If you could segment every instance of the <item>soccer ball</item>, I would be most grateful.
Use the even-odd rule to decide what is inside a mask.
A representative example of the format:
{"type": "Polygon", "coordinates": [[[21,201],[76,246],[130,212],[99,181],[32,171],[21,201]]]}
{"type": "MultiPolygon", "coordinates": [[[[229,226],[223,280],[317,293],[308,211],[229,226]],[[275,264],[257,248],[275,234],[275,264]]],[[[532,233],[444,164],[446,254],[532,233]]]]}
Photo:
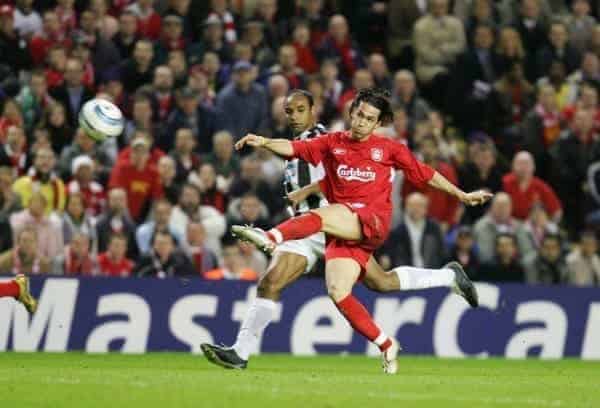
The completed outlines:
{"type": "Polygon", "coordinates": [[[122,113],[118,107],[109,101],[102,99],[96,98],[86,102],[81,109],[78,118],[80,126],[90,138],[100,142],[110,137],[117,137],[122,133],[124,126],[124,119],[122,113]]]}

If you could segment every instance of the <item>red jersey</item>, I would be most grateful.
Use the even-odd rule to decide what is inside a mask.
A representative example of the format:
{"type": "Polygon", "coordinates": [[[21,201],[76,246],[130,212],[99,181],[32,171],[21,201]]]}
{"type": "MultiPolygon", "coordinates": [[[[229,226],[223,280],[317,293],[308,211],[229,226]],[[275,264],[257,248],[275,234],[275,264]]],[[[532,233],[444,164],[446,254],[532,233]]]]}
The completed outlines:
{"type": "Polygon", "coordinates": [[[362,223],[366,239],[370,238],[365,230],[365,223],[373,222],[377,225],[376,229],[381,232],[376,240],[380,245],[388,234],[391,221],[392,205],[391,197],[392,183],[396,169],[403,170],[407,179],[417,186],[422,186],[432,178],[435,172],[432,168],[418,161],[406,146],[386,138],[373,134],[365,141],[356,141],[350,138],[350,131],[329,133],[316,138],[292,142],[294,152],[293,156],[315,165],[322,163],[325,168],[325,177],[320,182],[321,188],[329,202],[345,204],[357,213],[362,223]]]}
{"type": "Polygon", "coordinates": [[[98,265],[101,276],[120,277],[128,277],[131,275],[134,265],[132,261],[126,258],[124,258],[117,262],[113,261],[109,256],[107,252],[98,255],[98,265]]]}
{"type": "Polygon", "coordinates": [[[147,164],[143,170],[139,170],[129,162],[121,161],[116,164],[111,173],[109,184],[109,188],[120,187],[125,189],[127,193],[128,207],[131,215],[135,221],[139,221],[145,206],[155,199],[161,198],[163,194],[162,186],[160,180],[157,169],[153,165],[147,164]]]}
{"type": "Polygon", "coordinates": [[[533,178],[528,187],[524,190],[520,188],[519,183],[516,177],[512,172],[503,177],[503,190],[508,193],[512,200],[512,214],[516,219],[524,220],[528,218],[531,208],[538,203],[542,204],[550,216],[554,216],[562,208],[559,200],[555,193],[550,186],[540,179],[536,177],[533,178]]]}

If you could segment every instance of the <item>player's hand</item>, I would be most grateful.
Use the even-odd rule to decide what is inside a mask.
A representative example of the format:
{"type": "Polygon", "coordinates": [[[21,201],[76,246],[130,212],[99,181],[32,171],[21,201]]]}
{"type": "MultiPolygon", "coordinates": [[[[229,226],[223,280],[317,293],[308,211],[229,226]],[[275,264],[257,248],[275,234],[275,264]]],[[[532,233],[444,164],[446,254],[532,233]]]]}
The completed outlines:
{"type": "Polygon", "coordinates": [[[240,150],[246,145],[253,147],[261,147],[265,145],[266,141],[265,137],[249,133],[238,141],[235,145],[235,150],[240,150]]]}
{"type": "Polygon", "coordinates": [[[488,191],[482,190],[471,192],[464,195],[461,199],[462,202],[467,205],[470,206],[482,205],[488,201],[493,197],[493,194],[488,191]]]}
{"type": "Polygon", "coordinates": [[[306,200],[310,194],[304,189],[299,189],[291,192],[286,195],[286,199],[289,205],[295,210],[296,210],[300,203],[306,200]]]}

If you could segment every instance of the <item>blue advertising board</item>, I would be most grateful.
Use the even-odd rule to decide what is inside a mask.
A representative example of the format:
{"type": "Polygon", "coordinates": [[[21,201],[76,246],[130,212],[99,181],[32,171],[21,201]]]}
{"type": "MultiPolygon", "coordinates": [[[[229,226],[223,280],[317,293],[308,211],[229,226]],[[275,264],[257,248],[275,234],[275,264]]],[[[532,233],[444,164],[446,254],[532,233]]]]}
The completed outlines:
{"type": "MultiPolygon", "coordinates": [[[[38,312],[30,318],[22,306],[10,299],[0,299],[0,350],[35,351],[54,351],[83,350],[89,352],[119,351],[126,353],[143,353],[147,351],[178,351],[198,353],[200,344],[207,341],[231,344],[255,293],[255,285],[230,281],[209,282],[200,280],[161,279],[69,278],[32,278],[32,291],[40,300],[38,312]]],[[[464,300],[444,289],[378,294],[357,286],[355,293],[363,302],[386,333],[399,339],[407,353],[452,357],[487,356],[558,358],[600,359],[600,288],[552,287],[477,283],[481,306],[477,309],[470,309],[464,300]]],[[[298,282],[284,292],[279,310],[259,343],[259,352],[282,352],[304,355],[324,353],[358,353],[376,355],[378,350],[352,330],[326,295],[324,283],[321,279],[306,279],[298,282]]]]}

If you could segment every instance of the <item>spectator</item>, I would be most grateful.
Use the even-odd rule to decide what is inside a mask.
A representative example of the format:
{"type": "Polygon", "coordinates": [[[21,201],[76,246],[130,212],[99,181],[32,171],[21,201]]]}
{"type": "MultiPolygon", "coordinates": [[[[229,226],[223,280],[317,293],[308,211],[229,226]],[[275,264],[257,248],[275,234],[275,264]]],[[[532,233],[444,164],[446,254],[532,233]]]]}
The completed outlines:
{"type": "Polygon", "coordinates": [[[175,182],[175,177],[176,173],[175,162],[171,156],[164,156],[159,159],[157,167],[161,186],[163,190],[164,196],[171,204],[175,205],[178,201],[180,184],[175,182]]]}
{"type": "Polygon", "coordinates": [[[23,118],[20,111],[18,103],[13,99],[7,99],[3,104],[2,110],[2,114],[0,117],[0,143],[4,143],[6,140],[6,133],[8,129],[12,126],[16,126],[22,128],[24,124],[23,118]]]}
{"type": "Polygon", "coordinates": [[[232,280],[257,281],[259,276],[257,272],[245,266],[244,259],[242,255],[241,249],[237,241],[233,240],[225,240],[223,243],[223,263],[222,267],[208,271],[202,276],[208,280],[232,280]]]}
{"type": "Polygon", "coordinates": [[[100,216],[96,224],[96,229],[98,240],[98,252],[103,252],[107,250],[109,239],[112,234],[121,234],[127,237],[128,243],[127,257],[134,259],[138,252],[135,240],[135,224],[128,214],[127,205],[127,192],[122,188],[114,188],[108,191],[108,204],[106,209],[100,216]]]}
{"type": "Polygon", "coordinates": [[[464,51],[466,45],[464,29],[461,22],[455,17],[448,14],[448,0],[434,0],[429,4],[430,12],[418,20],[414,27],[414,44],[416,56],[416,73],[424,92],[436,107],[441,108],[446,94],[450,66],[454,63],[457,56],[464,51]]]}
{"type": "MultiPolygon", "coordinates": [[[[13,245],[13,239],[12,232],[9,215],[3,212],[0,215],[0,253],[10,249],[13,245]]],[[[1,184],[4,177],[1,172],[4,168],[0,168],[0,182],[1,184]]]]}
{"type": "Polygon", "coordinates": [[[186,236],[184,248],[184,251],[191,261],[198,276],[203,276],[208,271],[216,268],[218,263],[216,255],[205,245],[206,239],[206,232],[202,224],[197,222],[189,222],[186,228],[186,236]]]}
{"type": "Polygon", "coordinates": [[[406,112],[409,120],[409,126],[414,127],[416,123],[427,119],[430,111],[430,107],[426,101],[418,95],[415,78],[411,71],[405,70],[399,70],[394,76],[394,87],[392,95],[392,99],[395,104],[406,112]]]}
{"type": "MultiPolygon", "coordinates": [[[[474,191],[482,189],[495,193],[502,189],[502,176],[504,173],[504,169],[502,165],[498,163],[496,150],[494,144],[487,138],[479,142],[475,142],[470,145],[469,150],[469,159],[459,171],[459,178],[461,188],[465,191],[474,191]]],[[[488,207],[488,205],[473,207],[466,207],[463,220],[470,224],[475,222],[483,216],[488,207]]]]}
{"type": "Polygon", "coordinates": [[[226,184],[225,191],[228,191],[230,182],[235,174],[239,173],[240,169],[240,162],[238,157],[234,150],[233,136],[227,131],[220,131],[214,134],[214,146],[213,151],[209,153],[204,157],[204,161],[213,165],[218,175],[223,177],[226,184]]]}
{"type": "Polygon", "coordinates": [[[387,89],[391,89],[392,85],[392,80],[390,74],[385,56],[380,53],[376,52],[369,55],[367,63],[368,70],[371,72],[374,82],[375,86],[387,89]]]}
{"type": "Polygon", "coordinates": [[[93,93],[83,85],[84,73],[82,64],[79,60],[71,58],[67,60],[64,78],[65,80],[64,84],[54,88],[50,92],[52,97],[66,108],[67,123],[73,128],[77,128],[77,115],[84,103],[94,97],[93,93]]]}
{"type": "Polygon", "coordinates": [[[420,193],[414,192],[406,198],[404,218],[402,224],[392,231],[381,251],[390,259],[390,265],[408,265],[427,268],[440,268],[446,258],[444,242],[442,232],[438,224],[426,215],[428,210],[428,200],[426,196],[420,193]]]}
{"type": "Polygon", "coordinates": [[[557,284],[566,280],[568,275],[568,271],[565,258],[562,253],[562,243],[559,235],[553,235],[549,234],[544,237],[541,243],[539,252],[533,252],[524,260],[524,264],[526,273],[527,283],[532,284],[557,284]]]}
{"type": "Polygon", "coordinates": [[[97,217],[102,213],[106,204],[106,196],[103,185],[93,180],[94,174],[94,161],[88,156],[83,155],[75,158],[72,163],[72,169],[73,179],[67,185],[67,194],[70,196],[74,194],[79,194],[82,196],[84,209],[85,213],[91,217],[97,217]]]}
{"type": "Polygon", "coordinates": [[[523,122],[528,120],[525,116],[534,103],[534,88],[524,77],[523,67],[520,62],[514,61],[507,69],[501,79],[495,82],[490,97],[486,117],[487,126],[489,133],[493,136],[499,150],[507,156],[511,157],[517,147],[520,135],[518,126],[523,122]]]}
{"type": "Polygon", "coordinates": [[[552,188],[546,183],[540,179],[534,176],[535,166],[533,158],[529,152],[521,151],[515,155],[513,161],[512,172],[503,177],[503,190],[508,193],[512,200],[513,206],[513,216],[520,220],[524,220],[530,212],[532,207],[537,203],[542,204],[547,210],[552,220],[559,222],[562,217],[562,206],[558,198],[552,188]]]}
{"type": "Polygon", "coordinates": [[[237,43],[237,36],[236,17],[233,12],[229,9],[227,1],[221,0],[210,0],[211,10],[208,16],[211,20],[219,21],[224,30],[221,35],[227,43],[237,43]]]}
{"type": "Polygon", "coordinates": [[[586,50],[591,40],[591,35],[596,24],[596,21],[594,17],[590,16],[591,9],[589,0],[576,0],[571,3],[572,11],[572,15],[569,16],[567,27],[569,34],[569,43],[581,54],[586,50]]]}
{"type": "Polygon", "coordinates": [[[342,93],[339,99],[337,104],[338,112],[342,112],[346,103],[354,99],[357,93],[361,89],[370,88],[374,86],[374,81],[373,76],[369,70],[365,69],[356,69],[352,77],[352,86],[342,93]]]}
{"type": "Polygon", "coordinates": [[[298,65],[298,57],[296,49],[293,45],[284,45],[279,48],[278,57],[278,63],[269,69],[269,75],[279,74],[284,76],[287,80],[291,89],[304,88],[306,79],[304,72],[298,65]]]}
{"type": "Polygon", "coordinates": [[[597,238],[594,232],[590,231],[584,231],[581,235],[578,248],[577,246],[567,255],[566,259],[568,274],[566,277],[566,282],[572,285],[583,286],[600,286],[600,258],[598,255],[598,245],[597,238]]]}
{"type": "MultiPolygon", "coordinates": [[[[266,70],[273,65],[276,61],[275,53],[272,47],[266,42],[264,27],[264,23],[258,20],[253,20],[251,19],[246,22],[244,26],[243,41],[241,42],[248,44],[253,50],[255,60],[261,71],[266,70]]],[[[298,56],[298,62],[302,61],[302,57],[298,56]]]]}
{"type": "Polygon", "coordinates": [[[49,94],[45,75],[43,70],[37,69],[32,71],[28,85],[22,87],[16,99],[20,106],[24,121],[24,127],[27,132],[31,132],[37,123],[42,119],[43,111],[54,102],[49,94]]]}
{"type": "Polygon", "coordinates": [[[55,102],[49,106],[45,111],[40,127],[46,129],[49,134],[52,149],[56,155],[60,155],[62,151],[73,139],[74,133],[74,129],[68,121],[66,109],[60,102],[55,102]]]}
{"type": "Polygon", "coordinates": [[[88,236],[80,232],[74,234],[71,243],[65,246],[64,250],[64,254],[58,254],[53,261],[53,274],[57,275],[74,276],[94,276],[98,274],[97,263],[95,257],[90,250],[90,240],[88,236]]]}
{"type": "Polygon", "coordinates": [[[180,185],[188,180],[190,173],[198,170],[202,161],[199,155],[194,152],[196,145],[196,141],[190,128],[181,127],[175,132],[175,145],[174,150],[170,152],[171,157],[175,160],[176,173],[174,182],[178,185],[180,185]]]}
{"type": "MultiPolygon", "coordinates": [[[[428,216],[438,223],[444,232],[457,223],[461,215],[461,209],[457,199],[431,187],[427,186],[419,189],[408,182],[404,182],[402,189],[402,194],[406,199],[412,192],[419,191],[427,196],[428,202],[428,216]]],[[[456,172],[453,166],[440,160],[440,154],[438,145],[433,137],[427,137],[420,142],[420,151],[423,157],[423,161],[433,168],[456,185],[458,181],[456,172]]]]}
{"type": "Polygon", "coordinates": [[[66,70],[67,56],[67,49],[62,45],[54,45],[47,51],[47,66],[44,71],[44,74],[50,91],[55,88],[64,84],[64,75],[66,70]]]}
{"type": "Polygon", "coordinates": [[[351,37],[347,20],[343,15],[335,14],[329,20],[328,34],[324,38],[318,50],[319,60],[330,59],[336,60],[339,65],[342,78],[347,79],[352,78],[356,70],[363,67],[364,63],[362,55],[358,46],[351,37]]]}
{"type": "Polygon", "coordinates": [[[521,129],[523,140],[523,148],[530,152],[534,156],[536,167],[541,178],[548,179],[552,170],[549,165],[551,160],[548,150],[558,139],[560,135],[560,116],[557,104],[555,91],[550,85],[546,85],[539,88],[536,105],[526,116],[522,124],[521,129]]]}
{"type": "Polygon", "coordinates": [[[387,34],[387,50],[393,66],[400,66],[406,69],[412,69],[414,58],[414,53],[412,37],[415,24],[418,20],[424,16],[427,11],[428,3],[420,2],[416,0],[391,0],[387,2],[388,15],[387,34]]]}
{"type": "Polygon", "coordinates": [[[54,215],[45,215],[44,210],[47,206],[46,198],[41,191],[32,192],[26,208],[19,212],[15,213],[10,216],[10,222],[13,234],[13,237],[18,237],[21,231],[26,228],[34,228],[37,238],[37,248],[39,257],[47,257],[52,259],[62,251],[64,243],[62,230],[59,219],[54,215]]]}
{"type": "Polygon", "coordinates": [[[132,140],[130,157],[128,161],[119,161],[112,170],[109,183],[109,188],[119,187],[124,189],[127,193],[129,212],[136,222],[142,221],[145,217],[149,209],[151,201],[162,197],[163,191],[156,167],[149,163],[150,154],[150,144],[146,138],[139,136],[132,140]]]}
{"type": "Polygon", "coordinates": [[[310,40],[311,44],[319,45],[324,39],[327,34],[329,21],[328,20],[326,11],[324,10],[325,2],[322,0],[309,0],[300,5],[300,9],[298,12],[299,17],[308,23],[310,30],[310,40]]]}
{"type": "Polygon", "coordinates": [[[327,59],[321,62],[320,74],[323,80],[324,90],[324,94],[327,99],[331,101],[331,103],[337,106],[344,87],[343,82],[339,78],[339,70],[336,61],[333,59],[327,59]]]}
{"type": "Polygon", "coordinates": [[[29,39],[34,35],[42,31],[42,20],[38,12],[33,7],[33,0],[17,0],[13,15],[14,17],[14,28],[23,38],[29,39]]]}
{"type": "Polygon", "coordinates": [[[256,194],[250,192],[245,194],[238,199],[231,202],[228,209],[228,213],[227,217],[229,226],[236,225],[253,225],[259,228],[267,229],[271,227],[272,222],[269,221],[269,215],[268,210],[264,203],[259,198],[256,194]]]}
{"type": "Polygon", "coordinates": [[[174,88],[178,89],[184,87],[189,80],[188,71],[188,67],[185,54],[183,50],[173,50],[169,52],[167,64],[173,73],[174,79],[174,88]]]}
{"type": "Polygon", "coordinates": [[[208,51],[202,57],[200,68],[206,73],[211,91],[215,94],[222,89],[222,88],[229,79],[229,71],[221,65],[220,57],[217,53],[208,51]]]}
{"type": "Polygon", "coordinates": [[[494,244],[494,255],[492,259],[482,264],[479,271],[478,280],[496,282],[510,282],[523,283],[525,280],[525,272],[519,260],[517,248],[516,237],[509,233],[500,233],[495,237],[494,244]]]}
{"type": "Polygon", "coordinates": [[[455,243],[452,245],[448,262],[457,260],[461,264],[469,276],[473,278],[476,277],[480,266],[480,262],[477,249],[474,241],[472,229],[467,226],[460,226],[457,231],[455,243]]]}
{"type": "Polygon", "coordinates": [[[268,108],[266,94],[262,86],[254,82],[255,77],[254,66],[246,62],[241,61],[236,63],[233,67],[232,82],[224,87],[217,96],[216,108],[219,113],[223,117],[225,129],[231,132],[235,139],[237,140],[248,133],[255,132],[263,128],[268,117],[268,108]]]}
{"type": "Polygon", "coordinates": [[[207,235],[206,246],[216,254],[220,254],[220,239],[225,233],[225,229],[226,225],[224,216],[219,213],[215,208],[209,206],[201,205],[201,195],[199,191],[195,186],[188,183],[183,185],[178,205],[174,207],[171,217],[171,222],[175,229],[184,233],[186,224],[191,221],[200,222],[206,230],[207,235]]]}
{"type": "Polygon", "coordinates": [[[575,101],[577,94],[577,86],[567,81],[567,72],[565,63],[559,59],[554,59],[549,65],[547,76],[540,78],[537,82],[538,89],[539,88],[545,85],[551,85],[555,90],[558,109],[561,110],[575,101]]]}
{"type": "Polygon", "coordinates": [[[295,24],[292,34],[292,38],[293,40],[292,45],[296,50],[298,65],[306,74],[314,74],[320,69],[315,55],[311,46],[311,33],[309,23],[305,21],[300,21],[295,24]]]}
{"type": "Polygon", "coordinates": [[[203,163],[199,168],[197,174],[192,172],[190,179],[200,190],[202,198],[202,205],[211,206],[217,209],[222,214],[224,214],[228,204],[228,197],[223,190],[222,176],[218,176],[213,165],[209,163],[203,163]]]}
{"type": "Polygon", "coordinates": [[[187,85],[193,90],[199,94],[200,104],[207,108],[212,108],[214,105],[214,101],[216,97],[216,94],[210,84],[208,75],[203,68],[199,65],[195,65],[190,68],[190,75],[188,79],[187,85]]]}
{"type": "Polygon", "coordinates": [[[0,166],[10,167],[14,175],[22,176],[26,172],[28,157],[26,149],[26,139],[25,134],[22,128],[13,125],[8,128],[6,132],[6,142],[0,148],[0,166]]]}
{"type": "Polygon", "coordinates": [[[19,75],[21,70],[28,69],[31,65],[31,61],[27,46],[27,40],[20,34],[15,25],[15,20],[13,16],[15,10],[8,4],[3,4],[0,8],[0,53],[3,57],[3,66],[7,67],[8,72],[15,76],[19,75]]]}
{"type": "Polygon", "coordinates": [[[63,182],[53,171],[55,164],[55,156],[52,150],[47,148],[43,148],[36,151],[33,167],[30,168],[27,175],[17,179],[13,185],[13,189],[21,198],[22,206],[27,207],[34,192],[39,191],[45,198],[46,210],[46,214],[50,214],[53,211],[61,211],[65,208],[66,194],[65,186],[63,182]]]}
{"type": "Polygon", "coordinates": [[[136,0],[125,9],[135,14],[137,18],[137,29],[141,37],[151,40],[158,40],[160,35],[161,27],[161,16],[153,9],[153,0],[136,0]]]}
{"type": "Polygon", "coordinates": [[[159,137],[160,131],[159,126],[155,126],[153,117],[152,98],[146,93],[142,92],[138,92],[133,96],[132,111],[132,118],[126,122],[123,134],[125,140],[121,142],[130,143],[132,139],[137,131],[146,131],[154,137],[159,137]]]}
{"type": "Polygon", "coordinates": [[[514,25],[515,29],[519,32],[525,53],[525,62],[524,69],[526,78],[530,81],[534,81],[537,75],[536,56],[537,51],[543,48],[547,43],[547,34],[548,30],[541,13],[540,0],[523,0],[520,5],[519,15],[514,25]]]}
{"type": "Polygon", "coordinates": [[[507,26],[500,29],[496,43],[497,67],[496,67],[498,75],[502,75],[516,62],[520,63],[522,68],[525,63],[526,52],[519,32],[513,27],[507,26]]]}
{"type": "Polygon", "coordinates": [[[523,225],[524,230],[531,247],[538,251],[544,238],[546,235],[553,235],[558,233],[558,226],[550,220],[546,211],[543,206],[537,204],[532,207],[529,217],[523,225]]]}
{"type": "Polygon", "coordinates": [[[64,32],[61,27],[57,14],[53,10],[48,10],[43,13],[43,23],[42,30],[39,32],[34,34],[29,43],[29,49],[33,64],[38,66],[45,62],[47,54],[47,52],[52,45],[60,44],[69,47],[70,43],[69,39],[64,36],[64,32]]]}
{"type": "Polygon", "coordinates": [[[181,128],[187,128],[191,130],[193,135],[197,142],[197,150],[203,153],[212,151],[213,145],[213,134],[218,129],[217,116],[213,110],[200,104],[200,95],[191,88],[186,86],[178,94],[178,106],[170,115],[167,122],[165,131],[157,144],[165,151],[169,151],[173,148],[176,131],[181,128]]]}
{"type": "Polygon", "coordinates": [[[563,133],[551,151],[551,155],[556,175],[555,183],[557,194],[564,207],[564,220],[571,239],[575,239],[584,226],[584,217],[586,210],[586,195],[583,189],[587,176],[587,169],[589,164],[599,159],[599,150],[598,133],[594,127],[594,117],[596,113],[594,110],[578,110],[571,125],[563,133]]]}
{"type": "Polygon", "coordinates": [[[195,270],[189,259],[181,252],[175,246],[174,238],[167,232],[161,231],[157,231],[154,235],[152,243],[152,251],[148,254],[142,256],[135,269],[134,274],[139,277],[155,277],[159,278],[174,277],[182,277],[195,275],[195,270]]]}
{"type": "Polygon", "coordinates": [[[84,201],[82,194],[79,193],[69,194],[65,211],[62,215],[62,228],[64,241],[65,245],[70,243],[75,235],[80,233],[86,235],[89,241],[90,247],[94,252],[97,247],[96,231],[92,217],[85,212],[84,201]]]}
{"type": "Polygon", "coordinates": [[[112,165],[112,159],[102,147],[102,145],[97,145],[94,140],[87,136],[83,129],[78,128],[75,134],[73,143],[63,149],[59,163],[59,171],[62,178],[67,179],[76,176],[72,173],[74,161],[77,157],[84,156],[91,158],[94,163],[94,173],[100,183],[104,183],[108,178],[112,165]]]}
{"type": "Polygon", "coordinates": [[[7,219],[12,214],[22,209],[20,197],[14,192],[12,188],[14,177],[14,170],[9,167],[2,165],[0,168],[0,219],[7,219]]]}
{"type": "Polygon", "coordinates": [[[217,54],[221,63],[228,64],[232,62],[232,49],[230,44],[224,40],[223,33],[223,24],[217,16],[212,15],[207,18],[203,26],[203,36],[202,40],[192,45],[188,51],[189,58],[198,61],[208,52],[213,52],[217,54]]]}
{"type": "Polygon", "coordinates": [[[589,82],[596,84],[600,82],[600,62],[598,57],[595,53],[588,51],[583,54],[581,65],[578,70],[577,70],[568,77],[568,81],[573,84],[579,89],[580,89],[585,82],[589,82]]]}
{"type": "Polygon", "coordinates": [[[122,60],[125,60],[131,58],[136,44],[139,38],[137,27],[137,19],[136,14],[129,10],[124,10],[119,16],[119,30],[111,40],[116,47],[122,60]]]}
{"type": "Polygon", "coordinates": [[[281,96],[272,100],[271,107],[271,113],[268,122],[268,127],[261,132],[267,137],[275,139],[281,138],[288,139],[290,134],[285,113],[285,96],[281,96]]]}
{"type": "MultiPolygon", "coordinates": [[[[152,82],[154,50],[153,49],[153,44],[151,41],[144,39],[140,39],[136,41],[132,56],[131,58],[122,61],[120,67],[120,76],[124,85],[125,91],[131,94],[135,92],[142,85],[152,82]]],[[[145,1],[149,0],[141,0],[145,1]]]]}
{"type": "Polygon", "coordinates": [[[175,96],[173,92],[174,79],[171,69],[165,65],[160,65],[154,70],[153,87],[153,96],[156,102],[157,108],[157,114],[155,115],[160,122],[164,122],[175,107],[175,96]]]}
{"type": "Polygon", "coordinates": [[[20,273],[28,275],[46,274],[51,271],[51,261],[49,257],[39,255],[38,244],[36,231],[32,226],[21,230],[16,236],[16,243],[15,247],[0,253],[0,273],[5,274],[11,274],[15,275],[20,273]]]}
{"type": "Polygon", "coordinates": [[[57,0],[57,6],[53,9],[58,18],[59,24],[64,35],[68,35],[76,28],[77,24],[77,17],[76,12],[74,8],[74,0],[57,0]]]}
{"type": "Polygon", "coordinates": [[[162,199],[155,202],[154,205],[151,219],[137,228],[136,233],[136,240],[137,246],[141,254],[146,254],[150,252],[152,243],[152,239],[157,231],[166,231],[173,236],[177,245],[180,245],[183,241],[184,236],[171,220],[172,210],[172,206],[170,202],[164,199],[162,199]]]}
{"type": "Polygon", "coordinates": [[[557,60],[562,61],[566,69],[566,73],[569,74],[579,67],[581,56],[577,49],[568,43],[568,31],[566,26],[561,22],[555,22],[551,24],[549,34],[549,44],[538,50],[536,55],[537,63],[537,76],[541,77],[550,73],[548,70],[553,62],[557,60]]]}
{"type": "Polygon", "coordinates": [[[185,50],[187,45],[187,40],[183,35],[183,19],[176,15],[171,14],[163,16],[161,36],[159,40],[155,42],[155,61],[161,64],[165,63],[169,52],[173,50],[185,50]]]}
{"type": "Polygon", "coordinates": [[[484,122],[486,105],[494,83],[498,77],[496,70],[498,64],[494,49],[494,35],[493,28],[488,25],[478,25],[473,32],[473,46],[458,57],[455,67],[452,71],[452,80],[448,92],[448,110],[454,114],[457,121],[466,132],[483,128],[484,122]],[[464,102],[459,104],[452,103],[462,97],[464,102]]]}
{"type": "Polygon", "coordinates": [[[249,192],[256,194],[259,199],[266,205],[271,215],[274,215],[283,209],[283,202],[264,179],[262,172],[261,163],[259,159],[255,156],[248,156],[241,161],[241,167],[239,175],[233,182],[229,191],[229,195],[233,198],[240,197],[249,192]]]}
{"type": "Polygon", "coordinates": [[[98,268],[98,272],[101,276],[120,277],[131,277],[134,266],[134,262],[126,257],[127,251],[128,239],[125,235],[116,233],[110,236],[107,251],[99,254],[97,258],[98,268]]]}
{"type": "Polygon", "coordinates": [[[512,202],[510,196],[503,192],[495,194],[489,209],[485,215],[475,223],[473,230],[473,234],[478,246],[480,260],[483,262],[491,261],[496,252],[497,237],[502,234],[509,234],[514,237],[517,246],[516,250],[518,255],[525,255],[534,250],[532,245],[523,227],[515,218],[511,217],[512,207],[512,202]]]}
{"type": "Polygon", "coordinates": [[[593,130],[595,131],[600,130],[600,109],[598,95],[598,90],[593,82],[581,82],[578,86],[579,95],[577,101],[573,104],[566,107],[561,113],[561,118],[563,122],[571,123],[579,110],[586,110],[592,115],[593,125],[593,130]]]}

